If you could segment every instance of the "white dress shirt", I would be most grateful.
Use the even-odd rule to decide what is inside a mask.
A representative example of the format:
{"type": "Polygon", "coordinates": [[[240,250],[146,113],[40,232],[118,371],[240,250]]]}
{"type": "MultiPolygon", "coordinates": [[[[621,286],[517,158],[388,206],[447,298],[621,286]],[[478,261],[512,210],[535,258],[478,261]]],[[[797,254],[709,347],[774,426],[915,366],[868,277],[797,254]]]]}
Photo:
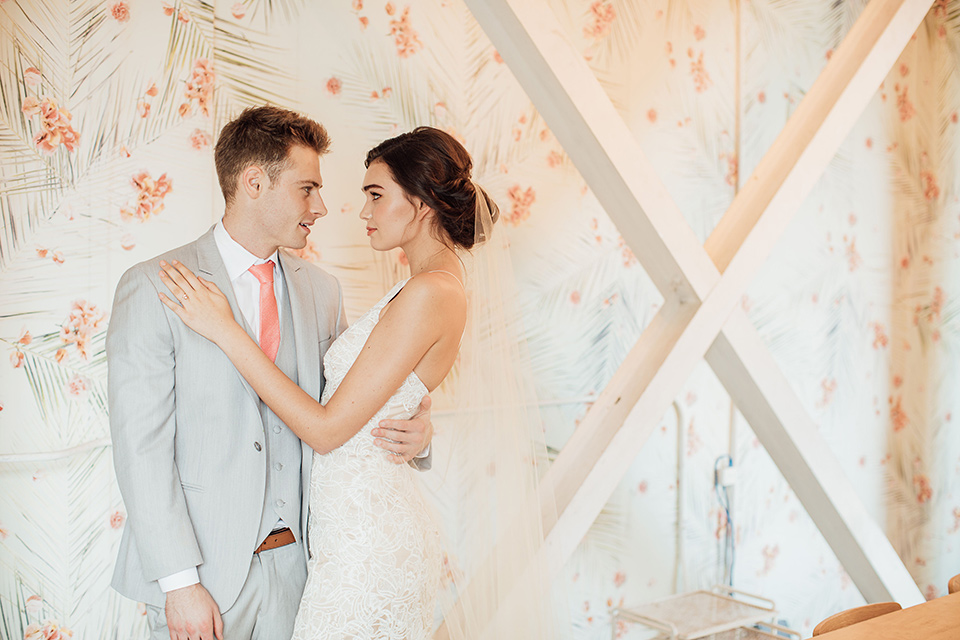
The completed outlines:
{"type": "MultiPolygon", "coordinates": [[[[274,264],[274,292],[278,303],[282,298],[284,282],[276,250],[268,259],[261,259],[252,254],[232,238],[225,228],[221,219],[214,229],[214,237],[217,247],[225,266],[240,312],[258,342],[260,331],[260,281],[248,270],[251,266],[264,263],[270,259],[274,264]]],[[[196,566],[157,580],[161,590],[165,592],[199,583],[199,576],[196,566]]],[[[286,527],[281,519],[273,529],[286,527]]],[[[278,319],[283,312],[282,306],[278,304],[278,319]]]]}

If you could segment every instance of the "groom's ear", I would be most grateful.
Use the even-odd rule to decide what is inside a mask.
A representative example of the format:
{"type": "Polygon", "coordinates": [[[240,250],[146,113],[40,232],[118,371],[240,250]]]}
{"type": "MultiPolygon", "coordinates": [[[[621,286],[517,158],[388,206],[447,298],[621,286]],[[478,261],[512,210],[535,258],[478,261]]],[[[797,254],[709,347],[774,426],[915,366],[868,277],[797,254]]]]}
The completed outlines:
{"type": "Polygon", "coordinates": [[[269,179],[261,168],[256,165],[250,165],[240,174],[239,181],[239,189],[243,191],[249,199],[257,199],[269,185],[269,179]]]}

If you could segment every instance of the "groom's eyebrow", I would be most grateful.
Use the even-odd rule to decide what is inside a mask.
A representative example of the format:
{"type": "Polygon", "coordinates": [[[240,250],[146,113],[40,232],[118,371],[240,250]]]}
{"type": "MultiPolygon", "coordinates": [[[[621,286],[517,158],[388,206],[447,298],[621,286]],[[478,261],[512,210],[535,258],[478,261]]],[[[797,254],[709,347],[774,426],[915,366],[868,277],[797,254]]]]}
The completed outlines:
{"type": "Polygon", "coordinates": [[[322,184],[312,180],[302,180],[297,184],[305,185],[309,185],[313,187],[322,188],[322,184]]]}

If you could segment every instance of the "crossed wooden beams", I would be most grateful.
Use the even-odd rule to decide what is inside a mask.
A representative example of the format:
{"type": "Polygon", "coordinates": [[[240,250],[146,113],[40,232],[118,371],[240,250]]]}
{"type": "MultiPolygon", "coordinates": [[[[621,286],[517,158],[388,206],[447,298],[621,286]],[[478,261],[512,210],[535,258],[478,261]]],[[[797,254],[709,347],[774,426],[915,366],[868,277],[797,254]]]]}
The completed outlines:
{"type": "Polygon", "coordinates": [[[488,35],[664,297],[664,305],[636,343],[544,478],[545,490],[556,498],[556,518],[544,511],[547,562],[558,571],[577,546],[695,366],[704,356],[868,602],[895,600],[906,606],[922,602],[922,595],[882,531],[866,511],[838,463],[738,303],[746,287],[766,258],[926,14],[932,0],[872,0],[702,247],[628,129],[581,56],[566,39],[554,15],[543,0],[466,0],[468,7],[488,35]],[[631,411],[637,419],[625,422],[631,411]]]}

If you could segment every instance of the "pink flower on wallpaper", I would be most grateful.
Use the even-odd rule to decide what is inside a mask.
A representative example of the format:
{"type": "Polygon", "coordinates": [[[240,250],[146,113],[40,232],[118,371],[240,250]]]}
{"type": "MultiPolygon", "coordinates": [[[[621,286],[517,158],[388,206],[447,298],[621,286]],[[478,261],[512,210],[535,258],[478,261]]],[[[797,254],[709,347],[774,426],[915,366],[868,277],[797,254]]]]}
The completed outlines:
{"type": "Polygon", "coordinates": [[[588,16],[590,22],[583,29],[584,36],[596,40],[600,40],[609,35],[611,29],[611,25],[617,17],[615,9],[611,3],[603,0],[596,0],[590,4],[588,16]]]}
{"type": "Polygon", "coordinates": [[[657,119],[657,111],[652,108],[647,111],[647,118],[650,123],[655,123],[657,119]]]}
{"type": "Polygon", "coordinates": [[[68,354],[65,348],[61,348],[56,351],[55,355],[55,359],[58,364],[62,364],[64,362],[68,359],[68,354]]]}
{"type": "Polygon", "coordinates": [[[941,287],[937,286],[934,291],[932,301],[930,307],[930,321],[940,321],[944,300],[944,293],[941,287]]]}
{"type": "Polygon", "coordinates": [[[128,2],[120,1],[109,5],[111,17],[120,23],[125,23],[129,21],[130,15],[129,7],[127,3],[128,2]]]}
{"type": "Polygon", "coordinates": [[[359,11],[363,10],[363,0],[352,0],[351,2],[351,6],[354,11],[359,11]]]}
{"type": "Polygon", "coordinates": [[[821,381],[821,387],[822,395],[819,407],[825,407],[831,403],[835,392],[837,388],[837,381],[834,379],[826,379],[826,378],[821,381]]]}
{"type": "Polygon", "coordinates": [[[926,474],[915,474],[913,478],[913,483],[916,494],[916,498],[918,503],[922,504],[930,501],[932,497],[932,487],[929,479],[926,474]]]}
{"type": "Polygon", "coordinates": [[[79,141],[79,134],[71,125],[72,115],[68,110],[59,108],[54,100],[47,98],[38,101],[35,97],[28,97],[23,100],[22,111],[27,117],[40,116],[40,131],[34,136],[34,143],[45,155],[52,155],[61,144],[71,152],[75,150],[79,141]]]}
{"type": "Polygon", "coordinates": [[[901,91],[901,86],[898,84],[894,86],[897,96],[897,105],[900,121],[905,122],[911,119],[916,113],[914,106],[908,96],[908,86],[903,86],[901,91]]]}
{"type": "Polygon", "coordinates": [[[855,245],[855,238],[851,237],[848,243],[845,244],[845,251],[848,262],[848,267],[850,272],[854,272],[862,263],[862,259],[855,245]]]}
{"type": "Polygon", "coordinates": [[[121,218],[126,221],[135,219],[145,223],[150,217],[160,214],[164,209],[163,200],[172,189],[172,183],[164,172],[157,180],[152,178],[147,171],[142,171],[131,177],[131,184],[138,191],[135,203],[128,203],[121,207],[121,218]]]}
{"type": "Polygon", "coordinates": [[[21,332],[15,344],[25,345],[24,346],[31,344],[32,340],[32,335],[28,330],[24,328],[21,332]]]}
{"type": "Polygon", "coordinates": [[[35,67],[31,66],[24,70],[24,81],[27,86],[32,87],[36,87],[41,83],[42,76],[39,70],[35,67]]]}
{"type": "Polygon", "coordinates": [[[905,63],[901,63],[899,70],[900,75],[903,77],[907,76],[909,73],[909,67],[905,63]]]}
{"type": "Polygon", "coordinates": [[[619,588],[623,586],[626,581],[627,577],[625,572],[619,569],[614,576],[613,581],[615,588],[619,588]]]}
{"type": "Polygon", "coordinates": [[[391,2],[388,1],[385,5],[384,10],[388,16],[394,16],[396,11],[395,5],[391,2]]]}
{"type": "Polygon", "coordinates": [[[686,452],[686,456],[689,457],[693,456],[702,446],[702,441],[697,430],[693,419],[691,419],[687,428],[686,441],[687,445],[686,452]]]}
{"type": "Polygon", "coordinates": [[[0,525],[0,540],[5,540],[8,538],[9,534],[9,530],[5,528],[1,523],[0,525]]]}
{"type": "Polygon", "coordinates": [[[146,90],[145,94],[150,97],[155,97],[158,95],[159,91],[155,83],[151,83],[150,87],[146,90]]]}
{"type": "Polygon", "coordinates": [[[638,262],[634,253],[621,235],[618,239],[617,247],[621,252],[621,257],[624,267],[630,267],[634,265],[638,262]]]}
{"type": "Polygon", "coordinates": [[[174,14],[175,10],[174,6],[167,2],[162,2],[161,5],[163,11],[165,15],[170,16],[174,14]]]}
{"type": "Polygon", "coordinates": [[[535,190],[530,186],[524,191],[520,185],[516,184],[509,188],[507,193],[510,204],[510,211],[506,218],[505,222],[512,226],[516,226],[521,222],[529,218],[531,205],[535,202],[536,198],[535,190]]]}
{"type": "Polygon", "coordinates": [[[144,100],[140,99],[137,105],[137,114],[142,118],[148,117],[151,107],[151,105],[144,100]]]}
{"type": "Polygon", "coordinates": [[[409,261],[404,251],[401,249],[396,253],[396,258],[398,263],[403,266],[409,266],[409,261]]]}
{"type": "Polygon", "coordinates": [[[937,177],[930,170],[921,170],[920,174],[920,178],[922,182],[924,191],[923,190],[924,199],[929,202],[934,201],[939,197],[940,193],[937,177]]]}
{"type": "Polygon", "coordinates": [[[123,250],[128,251],[132,250],[136,245],[136,240],[133,234],[127,233],[122,236],[120,243],[123,250]]]}
{"type": "Polygon", "coordinates": [[[290,253],[302,259],[312,263],[316,263],[320,261],[321,255],[313,241],[308,237],[306,245],[300,249],[287,249],[290,253]]]}
{"type": "Polygon", "coordinates": [[[895,403],[891,406],[890,413],[890,418],[894,433],[895,432],[900,432],[907,426],[908,420],[905,410],[902,407],[902,397],[898,396],[895,403]]]}
{"type": "Polygon", "coordinates": [[[401,58],[405,58],[409,57],[422,49],[424,45],[420,40],[418,34],[412,27],[409,15],[410,13],[410,6],[405,7],[400,19],[392,19],[390,22],[390,35],[394,36],[394,42],[397,49],[397,55],[401,58]]]}
{"type": "Polygon", "coordinates": [[[498,51],[494,50],[493,54],[493,58],[496,63],[498,64],[502,64],[505,62],[504,61],[501,55],[498,51]]]}
{"type": "Polygon", "coordinates": [[[60,338],[63,343],[67,345],[74,344],[81,357],[86,360],[89,356],[88,351],[89,341],[93,334],[106,321],[106,314],[98,309],[96,305],[90,303],[85,300],[79,299],[72,303],[70,314],[61,326],[60,338]]]}
{"type": "Polygon", "coordinates": [[[67,628],[63,627],[56,621],[47,620],[42,625],[38,624],[32,624],[27,627],[24,633],[24,640],[70,640],[73,635],[73,631],[67,628]]]}
{"type": "Polygon", "coordinates": [[[392,95],[392,88],[390,87],[384,87],[381,92],[381,97],[385,99],[392,95]]]}
{"type": "Polygon", "coordinates": [[[244,3],[239,2],[232,5],[231,9],[231,13],[234,18],[238,20],[242,19],[246,14],[246,7],[244,3]]]}
{"type": "Polygon", "coordinates": [[[69,379],[64,388],[66,394],[75,398],[78,398],[84,395],[88,389],[88,384],[87,379],[77,374],[69,379]]]}
{"type": "Polygon", "coordinates": [[[211,142],[211,136],[206,132],[201,129],[197,128],[190,135],[189,140],[192,148],[196,150],[202,150],[210,146],[211,142]]]}
{"type": "Polygon", "coordinates": [[[705,31],[702,26],[696,25],[694,29],[694,36],[696,41],[701,41],[706,37],[705,31]]]}
{"type": "Polygon", "coordinates": [[[705,52],[701,51],[698,57],[694,58],[693,51],[688,49],[688,55],[691,59],[690,74],[693,79],[695,90],[699,93],[706,91],[713,82],[705,68],[703,60],[705,52]]]}
{"type": "Polygon", "coordinates": [[[204,116],[209,116],[213,95],[215,76],[212,62],[205,58],[198,58],[194,63],[191,78],[186,84],[184,94],[186,101],[180,105],[179,112],[181,116],[185,117],[193,112],[194,102],[204,116]]]}
{"type": "Polygon", "coordinates": [[[898,375],[894,375],[892,379],[892,383],[895,389],[896,388],[900,388],[903,384],[903,380],[902,376],[898,375]]]}
{"type": "Polygon", "coordinates": [[[947,14],[947,6],[950,0],[935,0],[933,10],[935,17],[942,19],[946,18],[947,14]]]}
{"type": "Polygon", "coordinates": [[[342,81],[338,78],[332,77],[327,80],[326,85],[326,89],[327,93],[333,96],[336,96],[340,94],[342,90],[342,81]]]}
{"type": "Polygon", "coordinates": [[[177,18],[180,23],[184,24],[188,24],[191,20],[191,16],[189,12],[186,8],[181,7],[177,13],[177,18]]]}
{"type": "Polygon", "coordinates": [[[125,515],[117,509],[110,517],[109,522],[111,528],[116,529],[120,529],[123,525],[125,521],[125,515]]]}
{"type": "Polygon", "coordinates": [[[872,344],[873,348],[876,349],[885,348],[889,342],[885,327],[882,323],[872,323],[874,331],[874,340],[872,344]]]}
{"type": "Polygon", "coordinates": [[[547,163],[550,168],[555,168],[561,165],[563,161],[563,157],[560,153],[555,150],[551,150],[547,155],[547,163]]]}
{"type": "Polygon", "coordinates": [[[28,615],[35,616],[39,615],[42,610],[43,604],[42,598],[38,595],[33,595],[28,597],[25,603],[24,609],[28,615]]]}
{"type": "Polygon", "coordinates": [[[954,507],[952,511],[953,520],[953,524],[948,530],[948,534],[953,534],[960,530],[960,507],[954,507]]]}
{"type": "Polygon", "coordinates": [[[761,551],[764,561],[764,566],[756,572],[758,576],[766,576],[772,571],[775,566],[777,557],[779,556],[779,546],[775,545],[771,546],[767,545],[761,551]]]}
{"type": "Polygon", "coordinates": [[[65,258],[62,252],[58,250],[53,252],[51,259],[56,264],[61,265],[65,262],[65,258]]]}
{"type": "Polygon", "coordinates": [[[358,20],[360,24],[361,30],[364,30],[368,27],[369,23],[369,18],[365,16],[359,16],[358,20]]]}
{"type": "Polygon", "coordinates": [[[10,362],[13,368],[21,368],[24,364],[25,356],[23,352],[19,350],[17,350],[10,354],[10,362]]]}
{"type": "Polygon", "coordinates": [[[734,153],[725,153],[720,156],[721,161],[725,160],[727,165],[727,171],[725,177],[725,182],[732,187],[736,187],[738,179],[738,166],[739,164],[737,155],[734,153]]]}

